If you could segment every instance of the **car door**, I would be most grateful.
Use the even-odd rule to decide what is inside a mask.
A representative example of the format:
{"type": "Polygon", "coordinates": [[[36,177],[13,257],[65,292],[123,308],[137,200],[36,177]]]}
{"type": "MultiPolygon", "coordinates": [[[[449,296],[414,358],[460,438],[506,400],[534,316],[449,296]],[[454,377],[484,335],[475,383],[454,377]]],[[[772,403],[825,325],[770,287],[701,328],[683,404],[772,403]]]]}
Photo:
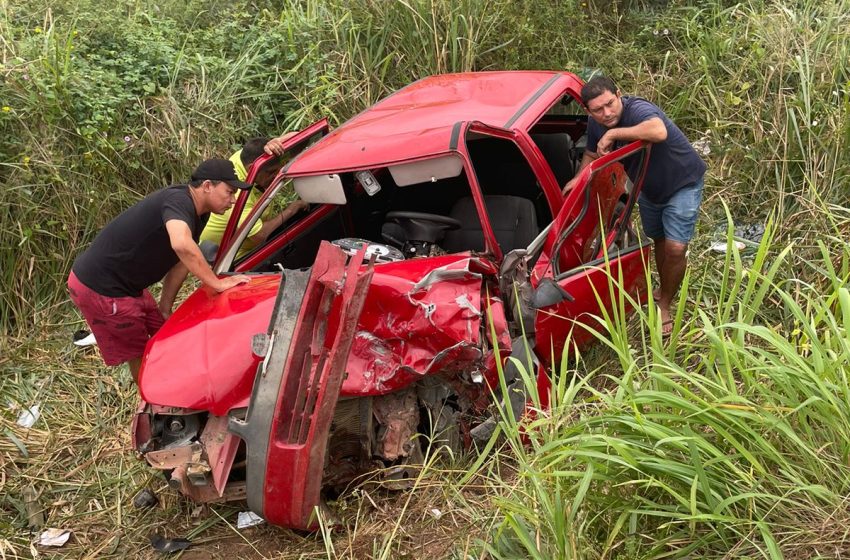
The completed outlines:
{"type": "MultiPolygon", "coordinates": [[[[317,136],[323,136],[329,132],[329,124],[326,118],[316,122],[292,136],[283,142],[283,154],[279,156],[265,154],[256,159],[248,170],[247,183],[252,184],[259,171],[263,166],[277,157],[286,157],[298,152],[309,144],[315,141],[317,136]]],[[[251,223],[250,217],[242,218],[250,191],[241,191],[233,208],[220,244],[216,258],[216,266],[220,265],[223,257],[235,242],[241,243],[240,235],[246,223],[251,223]]],[[[262,208],[265,201],[274,189],[270,188],[255,205],[255,209],[262,208]]],[[[283,170],[273,182],[278,182],[283,170]]]]}
{"type": "Polygon", "coordinates": [[[631,214],[642,185],[650,148],[648,143],[635,142],[594,161],[581,172],[577,184],[567,197],[546,239],[542,253],[533,270],[533,283],[538,286],[544,283],[557,283],[559,295],[542,302],[536,313],[535,322],[538,350],[544,356],[560,356],[567,338],[579,346],[593,339],[591,331],[574,326],[585,324],[598,330],[600,326],[595,318],[612,313],[621,303],[621,291],[642,303],[646,297],[646,270],[651,247],[631,233],[631,214]]]}

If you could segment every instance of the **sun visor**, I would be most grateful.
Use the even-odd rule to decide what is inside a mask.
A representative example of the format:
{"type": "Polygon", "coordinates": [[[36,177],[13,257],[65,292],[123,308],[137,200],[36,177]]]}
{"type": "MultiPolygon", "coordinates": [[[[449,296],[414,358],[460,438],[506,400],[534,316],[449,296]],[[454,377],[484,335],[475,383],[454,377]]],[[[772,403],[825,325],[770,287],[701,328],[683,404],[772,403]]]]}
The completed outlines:
{"type": "Polygon", "coordinates": [[[389,166],[388,169],[396,185],[400,187],[429,182],[435,182],[439,180],[458,176],[463,168],[463,162],[460,157],[453,155],[447,155],[441,157],[417,161],[410,163],[389,166]]]}
{"type": "Polygon", "coordinates": [[[316,204],[333,204],[342,205],[346,203],[346,199],[340,177],[336,174],[323,174],[325,175],[307,176],[293,178],[293,188],[301,199],[306,202],[316,204]]]}

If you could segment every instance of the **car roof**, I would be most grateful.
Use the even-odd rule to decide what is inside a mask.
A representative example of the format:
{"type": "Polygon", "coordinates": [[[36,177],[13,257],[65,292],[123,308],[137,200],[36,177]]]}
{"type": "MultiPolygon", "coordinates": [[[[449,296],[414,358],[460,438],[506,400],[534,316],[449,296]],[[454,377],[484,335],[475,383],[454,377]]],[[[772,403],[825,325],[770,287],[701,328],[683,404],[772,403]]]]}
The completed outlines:
{"type": "Polygon", "coordinates": [[[422,79],[394,93],[346,122],[293,160],[286,171],[288,176],[309,175],[357,169],[373,168],[448,152],[456,145],[460,124],[465,121],[479,121],[492,126],[510,128],[526,110],[548,93],[552,97],[558,90],[547,91],[559,78],[568,77],[580,85],[574,75],[547,71],[502,71],[436,75],[422,79]]]}

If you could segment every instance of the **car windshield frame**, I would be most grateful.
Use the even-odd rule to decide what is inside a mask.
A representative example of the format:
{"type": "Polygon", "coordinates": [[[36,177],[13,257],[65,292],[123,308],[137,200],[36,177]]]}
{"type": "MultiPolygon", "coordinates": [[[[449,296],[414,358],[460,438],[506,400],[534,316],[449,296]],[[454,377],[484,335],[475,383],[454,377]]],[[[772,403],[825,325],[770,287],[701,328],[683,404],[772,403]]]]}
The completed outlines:
{"type": "MultiPolygon", "coordinates": [[[[246,256],[237,258],[240,248],[247,238],[253,226],[271,204],[273,200],[291,181],[307,177],[318,177],[330,175],[326,173],[314,175],[288,174],[285,167],[275,178],[271,186],[266,190],[230,240],[228,246],[223,250],[215,268],[217,274],[249,271],[269,255],[280,249],[293,238],[310,228],[311,224],[330,214],[336,208],[347,206],[352,202],[346,198],[344,203],[322,203],[312,210],[308,217],[293,224],[283,232],[252,249],[246,256]]],[[[393,168],[405,168],[408,175],[413,168],[414,175],[420,175],[427,166],[421,166],[417,171],[416,164],[429,161],[440,162],[431,171],[443,172],[439,175],[430,174],[424,183],[435,182],[441,178],[448,178],[465,174],[470,193],[475,200],[483,205],[483,200],[468,154],[462,145],[458,148],[407,161],[396,161],[377,168],[391,173],[393,168]],[[460,166],[438,161],[447,157],[456,158],[461,162],[460,166]]],[[[485,239],[485,254],[502,256],[493,250],[495,239],[489,219],[485,211],[483,219],[479,210],[479,218],[485,239]]],[[[343,173],[355,173],[359,171],[376,171],[375,167],[340,170],[337,176],[343,173]]],[[[397,185],[394,187],[403,191],[412,185],[397,185]]],[[[383,242],[379,240],[371,240],[378,244],[383,242]]]]}

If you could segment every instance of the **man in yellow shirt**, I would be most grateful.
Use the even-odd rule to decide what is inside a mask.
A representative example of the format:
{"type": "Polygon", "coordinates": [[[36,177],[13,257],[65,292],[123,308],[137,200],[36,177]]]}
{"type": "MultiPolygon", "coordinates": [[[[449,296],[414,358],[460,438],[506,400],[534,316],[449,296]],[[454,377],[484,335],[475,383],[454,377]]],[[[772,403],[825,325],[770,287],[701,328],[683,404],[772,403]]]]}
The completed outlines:
{"type": "MultiPolygon", "coordinates": [[[[257,157],[265,153],[281,155],[282,151],[282,142],[295,133],[287,133],[278,138],[254,138],[247,141],[240,150],[233,154],[230,159],[234,166],[237,177],[242,181],[246,180],[248,174],[247,170],[257,157]]],[[[286,222],[296,213],[307,208],[308,204],[301,200],[295,200],[276,216],[267,220],[259,219],[254,223],[247,238],[236,256],[240,257],[266,240],[270,234],[286,222]]],[[[250,192],[240,219],[240,225],[249,214],[282,167],[283,162],[279,160],[268,164],[256,175],[254,187],[250,192]]],[[[219,246],[231,214],[231,209],[221,215],[212,215],[200,236],[200,241],[207,241],[219,246]]]]}

